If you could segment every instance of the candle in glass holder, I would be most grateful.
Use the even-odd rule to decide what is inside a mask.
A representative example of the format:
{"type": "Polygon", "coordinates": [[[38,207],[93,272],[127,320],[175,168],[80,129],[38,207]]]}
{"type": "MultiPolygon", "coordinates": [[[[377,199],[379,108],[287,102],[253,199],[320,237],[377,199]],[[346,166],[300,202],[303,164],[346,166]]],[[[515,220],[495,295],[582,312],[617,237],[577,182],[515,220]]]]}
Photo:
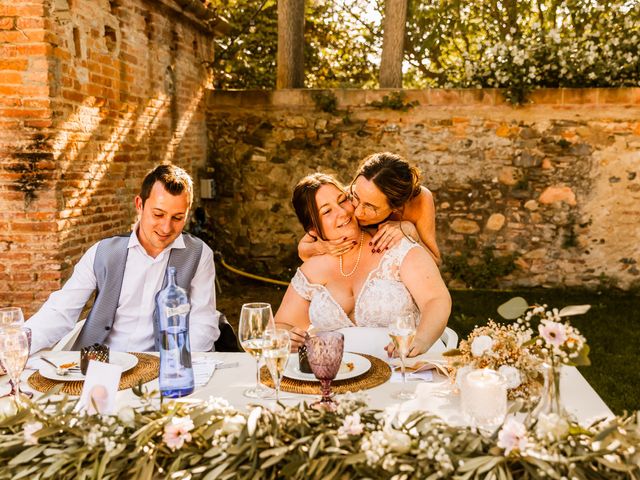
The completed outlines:
{"type": "Polygon", "coordinates": [[[486,369],[471,370],[461,381],[461,403],[462,411],[468,421],[473,425],[480,428],[497,428],[503,421],[507,412],[507,391],[506,384],[502,376],[494,370],[486,369]]]}

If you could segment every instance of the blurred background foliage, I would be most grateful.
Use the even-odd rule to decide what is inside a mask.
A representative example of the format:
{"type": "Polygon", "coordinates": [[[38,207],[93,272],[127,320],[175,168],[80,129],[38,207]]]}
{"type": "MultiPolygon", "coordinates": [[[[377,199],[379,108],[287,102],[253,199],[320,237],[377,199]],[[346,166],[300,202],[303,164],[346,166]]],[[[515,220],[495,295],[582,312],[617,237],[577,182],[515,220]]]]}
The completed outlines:
{"type": "MultiPolygon", "coordinates": [[[[404,88],[449,87],[498,87],[507,89],[507,97],[517,103],[534,87],[600,87],[640,85],[640,2],[632,0],[409,0],[405,37],[403,73],[404,88]]],[[[305,87],[310,88],[376,88],[382,38],[383,0],[307,0],[305,20],[305,87]]],[[[206,0],[207,5],[232,24],[231,34],[218,40],[214,70],[217,89],[270,89],[275,87],[277,39],[277,9],[275,0],[206,0]]]]}

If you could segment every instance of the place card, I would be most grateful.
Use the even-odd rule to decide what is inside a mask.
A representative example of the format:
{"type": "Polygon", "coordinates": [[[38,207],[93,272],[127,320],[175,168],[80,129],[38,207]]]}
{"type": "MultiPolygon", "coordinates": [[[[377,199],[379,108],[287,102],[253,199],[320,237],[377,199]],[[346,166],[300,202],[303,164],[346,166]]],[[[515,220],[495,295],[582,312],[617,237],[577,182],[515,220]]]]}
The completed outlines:
{"type": "Polygon", "coordinates": [[[107,415],[115,413],[116,407],[116,396],[120,379],[122,372],[122,366],[115,364],[109,364],[97,361],[90,360],[88,366],[80,398],[75,408],[76,411],[85,410],[89,415],[98,414],[107,415]]]}

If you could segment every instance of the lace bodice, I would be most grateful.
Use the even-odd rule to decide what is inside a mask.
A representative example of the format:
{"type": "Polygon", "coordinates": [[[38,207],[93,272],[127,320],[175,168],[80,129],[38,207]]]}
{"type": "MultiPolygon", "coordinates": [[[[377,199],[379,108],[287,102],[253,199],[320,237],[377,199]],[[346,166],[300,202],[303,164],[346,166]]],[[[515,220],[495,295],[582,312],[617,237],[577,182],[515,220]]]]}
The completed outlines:
{"type": "MultiPolygon", "coordinates": [[[[419,311],[410,293],[400,279],[400,268],[407,253],[413,248],[421,248],[418,244],[414,244],[403,238],[398,244],[386,252],[377,267],[370,272],[356,300],[354,310],[355,326],[372,327],[385,327],[389,325],[391,318],[400,314],[415,315],[417,324],[419,311]]],[[[310,302],[309,311],[309,317],[313,326],[320,330],[332,330],[354,326],[348,315],[333,298],[328,290],[324,285],[310,283],[302,271],[298,269],[291,282],[293,287],[299,295],[310,302]]]]}

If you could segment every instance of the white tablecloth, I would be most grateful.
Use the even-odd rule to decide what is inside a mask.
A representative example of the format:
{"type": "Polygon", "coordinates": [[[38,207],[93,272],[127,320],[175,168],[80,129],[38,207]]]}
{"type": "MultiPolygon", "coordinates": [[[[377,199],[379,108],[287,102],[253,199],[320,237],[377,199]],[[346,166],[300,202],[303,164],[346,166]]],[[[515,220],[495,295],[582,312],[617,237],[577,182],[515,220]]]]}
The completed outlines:
{"type": "MultiPolygon", "coordinates": [[[[255,360],[248,353],[194,353],[195,358],[205,355],[226,363],[239,362],[237,367],[221,369],[216,369],[208,383],[194,392],[189,398],[198,399],[206,399],[212,396],[225,398],[236,408],[243,409],[250,405],[260,404],[268,407],[276,405],[274,399],[261,400],[251,399],[243,396],[243,391],[255,384],[255,360]]],[[[613,416],[612,412],[575,367],[564,367],[561,376],[561,386],[562,402],[567,411],[572,414],[583,424],[598,418],[613,416]]],[[[433,382],[410,382],[411,386],[417,386],[418,398],[405,404],[405,408],[415,408],[430,411],[453,423],[459,423],[461,419],[460,415],[459,396],[450,393],[448,380],[443,377],[435,376],[433,382]]],[[[391,395],[403,386],[399,383],[386,383],[366,391],[370,407],[382,409],[398,403],[391,395]]],[[[281,401],[285,404],[294,404],[304,401],[312,402],[318,397],[311,395],[304,395],[282,392],[281,401]]],[[[123,405],[135,405],[139,400],[129,389],[118,393],[118,404],[123,405]]],[[[33,371],[24,371],[22,387],[28,389],[26,379],[33,371]]],[[[150,389],[159,389],[156,380],[145,385],[150,389]]],[[[0,382],[4,384],[7,380],[5,375],[0,382]]]]}

